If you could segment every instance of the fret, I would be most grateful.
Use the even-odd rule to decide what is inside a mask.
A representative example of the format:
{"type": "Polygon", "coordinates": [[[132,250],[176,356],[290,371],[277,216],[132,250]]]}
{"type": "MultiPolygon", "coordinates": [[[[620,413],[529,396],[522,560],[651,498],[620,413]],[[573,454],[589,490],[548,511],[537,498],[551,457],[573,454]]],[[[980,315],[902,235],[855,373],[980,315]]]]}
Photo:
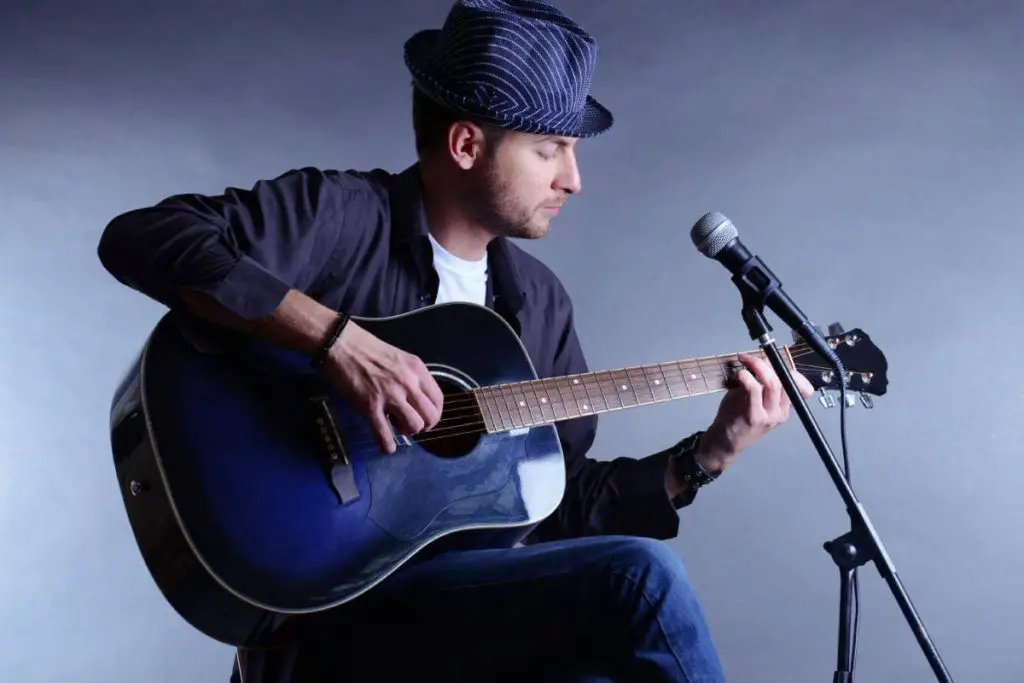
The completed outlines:
{"type": "Polygon", "coordinates": [[[659,386],[660,390],[657,396],[658,400],[671,400],[676,397],[672,393],[672,383],[665,373],[665,366],[660,363],[653,367],[653,371],[657,373],[654,377],[654,386],[659,386]]]}
{"type": "Polygon", "coordinates": [[[609,371],[603,371],[598,374],[601,379],[602,394],[605,404],[609,410],[616,409],[620,409],[624,407],[622,400],[621,394],[618,390],[617,385],[616,378],[613,372],[609,371]]]}
{"type": "Polygon", "coordinates": [[[538,424],[533,405],[534,402],[530,398],[526,392],[529,384],[524,382],[510,385],[510,392],[517,405],[517,407],[529,426],[538,424]]]}
{"type": "Polygon", "coordinates": [[[501,385],[499,388],[499,393],[507,415],[512,427],[518,429],[526,426],[525,421],[515,402],[514,397],[510,394],[510,389],[508,385],[501,385]]]}
{"type": "Polygon", "coordinates": [[[546,389],[553,412],[557,419],[563,420],[568,418],[568,413],[565,406],[565,402],[562,395],[561,382],[556,379],[545,380],[546,389]]]}
{"type": "Polygon", "coordinates": [[[648,376],[652,381],[654,388],[651,392],[658,402],[669,400],[673,397],[668,379],[666,377],[661,364],[656,364],[648,367],[648,376]]]}
{"type": "Polygon", "coordinates": [[[599,377],[594,373],[588,373],[580,378],[590,406],[589,412],[604,412],[608,410],[608,405],[601,387],[601,383],[599,377]]]}
{"type": "Polygon", "coordinates": [[[677,398],[693,396],[693,392],[690,387],[687,377],[687,373],[680,363],[666,363],[661,365],[662,368],[668,368],[672,376],[672,381],[669,388],[674,388],[675,392],[672,397],[677,398]],[[678,378],[674,377],[678,373],[678,378]]]}
{"type": "Polygon", "coordinates": [[[531,381],[522,383],[523,394],[529,409],[532,423],[536,425],[545,423],[546,421],[544,417],[541,400],[537,393],[537,387],[535,382],[531,381]]]}
{"type": "Polygon", "coordinates": [[[487,410],[487,414],[496,431],[500,431],[505,429],[505,424],[502,420],[501,414],[497,409],[493,395],[494,391],[491,387],[484,387],[476,390],[477,399],[482,403],[487,410]]]}
{"type": "Polygon", "coordinates": [[[558,418],[564,420],[573,416],[569,409],[569,403],[566,399],[565,392],[565,384],[566,380],[563,378],[549,380],[548,386],[550,390],[554,392],[554,396],[552,396],[553,407],[558,418]]]}
{"type": "Polygon", "coordinates": [[[484,419],[485,431],[491,433],[499,431],[500,427],[493,415],[487,402],[487,389],[473,389],[471,392],[484,419]]]}
{"type": "Polygon", "coordinates": [[[551,399],[548,387],[549,380],[540,380],[531,383],[535,388],[535,394],[537,397],[540,413],[543,421],[548,422],[555,421],[556,415],[554,408],[551,405],[551,399]]]}
{"type": "Polygon", "coordinates": [[[575,375],[568,379],[569,385],[569,390],[572,397],[575,413],[574,417],[579,417],[590,413],[589,399],[586,395],[585,390],[579,375],[575,375]],[[579,392],[584,390],[584,395],[580,397],[579,392]]]}
{"type": "Polygon", "coordinates": [[[697,359],[696,363],[700,376],[703,381],[705,388],[704,393],[710,393],[711,389],[704,366],[701,359],[697,359]]]}
{"type": "Polygon", "coordinates": [[[619,397],[621,406],[626,408],[633,407],[640,405],[639,397],[636,392],[635,388],[632,384],[631,378],[626,370],[616,370],[612,373],[615,380],[617,395],[619,397]]]}
{"type": "Polygon", "coordinates": [[[521,385],[517,384],[510,384],[505,386],[507,386],[508,396],[521,422],[521,426],[532,426],[533,422],[524,395],[521,390],[521,385]]]}
{"type": "Polygon", "coordinates": [[[626,370],[628,375],[639,405],[645,405],[651,403],[653,399],[653,395],[650,383],[643,368],[637,367],[633,367],[626,370]]]}
{"type": "Polygon", "coordinates": [[[680,373],[682,384],[686,391],[688,396],[693,396],[702,392],[696,389],[695,382],[700,378],[694,371],[693,362],[678,362],[674,364],[680,373]]]}
{"type": "Polygon", "coordinates": [[[733,361],[737,361],[737,355],[724,355],[711,358],[714,362],[713,370],[710,370],[710,381],[706,377],[707,391],[710,393],[727,387],[730,374],[731,374],[730,366],[733,361]]]}
{"type": "Polygon", "coordinates": [[[645,365],[640,368],[644,379],[644,387],[650,395],[649,402],[654,403],[663,401],[671,396],[671,394],[667,387],[666,378],[659,365],[656,364],[652,365],[645,365]]]}
{"type": "Polygon", "coordinates": [[[545,391],[554,417],[558,420],[568,419],[571,416],[567,409],[563,389],[564,379],[560,378],[553,378],[544,380],[545,391]]]}
{"type": "Polygon", "coordinates": [[[487,406],[487,412],[494,416],[495,426],[502,431],[512,428],[512,422],[505,417],[506,411],[502,410],[501,401],[499,401],[499,391],[493,387],[488,387],[482,390],[483,399],[487,406]]]}

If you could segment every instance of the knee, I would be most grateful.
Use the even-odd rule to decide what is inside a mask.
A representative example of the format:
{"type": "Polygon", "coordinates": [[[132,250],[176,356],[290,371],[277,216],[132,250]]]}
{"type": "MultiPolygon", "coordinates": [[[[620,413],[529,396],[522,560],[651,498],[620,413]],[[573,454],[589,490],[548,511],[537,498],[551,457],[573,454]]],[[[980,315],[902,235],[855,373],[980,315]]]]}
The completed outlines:
{"type": "Polygon", "coordinates": [[[665,543],[651,539],[629,537],[617,544],[615,568],[611,571],[615,575],[611,583],[619,588],[615,593],[619,609],[624,609],[631,628],[646,628],[655,619],[665,628],[669,626],[690,638],[707,631],[702,607],[682,561],[665,543]]]}
{"type": "Polygon", "coordinates": [[[617,555],[622,567],[635,580],[646,588],[664,591],[690,591],[689,579],[682,561],[664,542],[648,538],[638,537],[628,537],[621,540],[617,547],[617,555]]]}

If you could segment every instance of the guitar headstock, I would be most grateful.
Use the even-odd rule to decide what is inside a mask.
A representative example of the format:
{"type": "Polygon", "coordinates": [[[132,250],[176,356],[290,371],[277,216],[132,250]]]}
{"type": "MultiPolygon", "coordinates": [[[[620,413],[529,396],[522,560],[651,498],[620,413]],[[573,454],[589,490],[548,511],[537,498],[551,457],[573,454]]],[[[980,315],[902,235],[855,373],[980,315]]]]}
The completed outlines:
{"type": "MultiPolygon", "coordinates": [[[[865,408],[873,408],[872,396],[880,396],[886,394],[888,382],[886,358],[882,351],[873,343],[869,335],[859,328],[847,331],[838,323],[832,323],[827,335],[822,331],[823,337],[842,362],[846,370],[845,383],[847,391],[847,406],[852,407],[858,398],[865,408]]],[[[794,332],[794,344],[790,348],[795,366],[819,392],[819,400],[826,409],[835,406],[834,395],[839,394],[841,387],[841,380],[822,357],[813,350],[794,332]]]]}

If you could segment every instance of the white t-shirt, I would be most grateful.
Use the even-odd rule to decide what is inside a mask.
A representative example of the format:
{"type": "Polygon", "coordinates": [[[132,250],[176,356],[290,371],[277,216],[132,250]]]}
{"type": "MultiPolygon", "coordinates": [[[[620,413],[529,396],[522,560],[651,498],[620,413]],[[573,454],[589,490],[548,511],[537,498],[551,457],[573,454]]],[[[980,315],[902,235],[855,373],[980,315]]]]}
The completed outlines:
{"type": "Polygon", "coordinates": [[[488,270],[488,262],[486,254],[482,259],[475,261],[468,261],[457,257],[445,250],[433,236],[428,234],[433,250],[434,258],[433,263],[439,278],[439,285],[436,300],[437,304],[456,301],[485,305],[488,270]]]}

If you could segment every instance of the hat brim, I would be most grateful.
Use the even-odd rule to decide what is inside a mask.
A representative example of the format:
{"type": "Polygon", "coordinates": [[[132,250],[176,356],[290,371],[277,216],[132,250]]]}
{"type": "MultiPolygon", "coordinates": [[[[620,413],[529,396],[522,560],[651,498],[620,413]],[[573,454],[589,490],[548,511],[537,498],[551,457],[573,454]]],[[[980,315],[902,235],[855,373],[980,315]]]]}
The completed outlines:
{"type": "Polygon", "coordinates": [[[404,61],[416,84],[428,97],[447,107],[480,121],[488,123],[500,128],[537,134],[581,138],[593,137],[609,131],[615,121],[610,111],[591,95],[587,96],[582,110],[571,125],[553,125],[516,115],[511,115],[492,111],[449,89],[435,75],[432,54],[436,42],[441,33],[437,28],[418,31],[407,40],[404,46],[404,61]]]}

